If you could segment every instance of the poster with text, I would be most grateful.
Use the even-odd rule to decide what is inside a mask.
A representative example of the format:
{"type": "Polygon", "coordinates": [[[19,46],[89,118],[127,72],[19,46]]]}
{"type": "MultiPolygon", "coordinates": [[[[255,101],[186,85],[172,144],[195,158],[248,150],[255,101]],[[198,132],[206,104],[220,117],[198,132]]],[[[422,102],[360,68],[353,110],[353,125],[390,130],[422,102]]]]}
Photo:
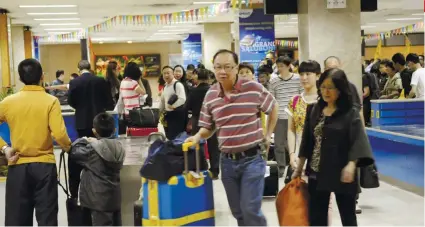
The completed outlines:
{"type": "Polygon", "coordinates": [[[187,66],[187,65],[191,64],[195,65],[195,67],[200,63],[202,63],[202,43],[201,34],[189,34],[187,38],[183,40],[182,45],[183,61],[183,65],[186,70],[187,66]]]}
{"type": "Polygon", "coordinates": [[[274,15],[264,15],[264,9],[245,9],[239,11],[239,32],[240,58],[240,62],[245,62],[249,63],[253,65],[256,71],[260,63],[266,56],[267,52],[274,52],[276,48],[275,46],[274,15]]]}

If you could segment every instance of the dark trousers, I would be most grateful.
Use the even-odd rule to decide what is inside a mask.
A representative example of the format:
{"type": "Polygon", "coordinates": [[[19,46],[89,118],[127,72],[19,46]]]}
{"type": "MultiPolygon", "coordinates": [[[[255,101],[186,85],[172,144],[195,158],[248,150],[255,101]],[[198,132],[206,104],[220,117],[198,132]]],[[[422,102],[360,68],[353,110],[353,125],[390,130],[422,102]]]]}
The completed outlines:
{"type": "Polygon", "coordinates": [[[184,109],[177,109],[173,111],[167,111],[165,116],[165,120],[167,123],[167,127],[164,128],[166,136],[168,140],[172,140],[176,138],[179,134],[185,131],[186,131],[187,113],[184,109]]]}
{"type": "MultiPolygon", "coordinates": [[[[80,181],[80,177],[83,167],[78,164],[73,160],[70,158],[68,158],[68,162],[69,184],[69,188],[71,196],[74,200],[78,198],[78,192],[80,181]]],[[[90,210],[84,208],[83,210],[82,208],[82,219],[80,223],[84,225],[89,226],[91,225],[91,219],[90,210]]],[[[79,138],[86,137],[94,137],[94,135],[91,128],[89,129],[79,129],[77,130],[79,138]]]]}
{"type": "Polygon", "coordinates": [[[122,226],[121,211],[111,212],[99,211],[91,210],[91,216],[93,224],[93,226],[122,226]]]}
{"type": "Polygon", "coordinates": [[[219,168],[220,160],[220,152],[218,146],[218,141],[217,134],[213,134],[207,141],[207,144],[209,156],[210,164],[210,170],[213,175],[218,176],[220,172],[220,166],[219,168]]]}
{"type": "MultiPolygon", "coordinates": [[[[210,137],[207,141],[208,153],[209,153],[210,161],[210,170],[214,175],[218,176],[220,172],[220,166],[219,168],[220,158],[220,151],[218,145],[218,140],[216,132],[215,134],[210,137]]],[[[198,124],[199,120],[199,116],[196,116],[192,115],[192,129],[191,134],[194,135],[198,132],[200,128],[199,128],[198,124]]]]}
{"type": "Polygon", "coordinates": [[[363,102],[363,114],[365,122],[366,125],[370,125],[371,123],[371,100],[369,99],[364,99],[363,102]]]}
{"type": "Polygon", "coordinates": [[[34,208],[38,226],[58,226],[58,197],[57,174],[56,164],[44,163],[29,163],[9,166],[8,175],[6,182],[5,215],[5,226],[33,226],[33,220],[34,208]]]}
{"type": "MultiPolygon", "coordinates": [[[[310,226],[328,226],[328,215],[330,196],[331,192],[327,191],[320,191],[316,190],[317,184],[317,180],[309,178],[308,182],[309,200],[309,218],[310,226]]],[[[355,210],[356,204],[355,205],[356,198],[356,194],[347,194],[335,193],[336,200],[341,219],[343,226],[357,226],[357,222],[355,210]]]]}

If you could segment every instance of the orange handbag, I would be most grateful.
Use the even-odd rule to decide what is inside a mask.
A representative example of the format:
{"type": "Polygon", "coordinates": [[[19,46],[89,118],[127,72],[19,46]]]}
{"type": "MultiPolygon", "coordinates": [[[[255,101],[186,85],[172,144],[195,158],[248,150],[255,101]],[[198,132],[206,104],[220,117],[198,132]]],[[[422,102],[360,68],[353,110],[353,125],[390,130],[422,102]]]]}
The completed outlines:
{"type": "Polygon", "coordinates": [[[297,177],[289,182],[279,193],[276,200],[276,207],[280,226],[309,226],[308,213],[308,186],[306,182],[299,177],[297,177]]]}

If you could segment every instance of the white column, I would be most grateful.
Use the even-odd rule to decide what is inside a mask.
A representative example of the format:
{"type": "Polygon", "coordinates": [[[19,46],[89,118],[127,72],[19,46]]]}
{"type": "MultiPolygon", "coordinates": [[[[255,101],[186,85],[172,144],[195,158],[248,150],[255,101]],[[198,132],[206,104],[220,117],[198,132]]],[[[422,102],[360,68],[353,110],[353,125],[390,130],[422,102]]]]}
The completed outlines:
{"type": "Polygon", "coordinates": [[[24,31],[24,27],[22,26],[13,26],[12,25],[11,30],[13,57],[12,61],[14,66],[13,69],[15,69],[11,73],[11,81],[12,85],[15,85],[15,91],[19,91],[24,85],[19,79],[18,68],[19,63],[25,59],[25,52],[24,31]]]}
{"type": "Polygon", "coordinates": [[[203,44],[203,57],[204,55],[203,61],[206,68],[212,70],[213,68],[212,60],[214,55],[218,50],[223,49],[231,49],[232,38],[231,29],[230,23],[204,23],[203,44]]]}
{"type": "Polygon", "coordinates": [[[341,69],[345,71],[349,79],[357,88],[360,92],[362,86],[361,61],[361,31],[360,8],[360,1],[356,0],[346,0],[347,7],[343,9],[327,9],[327,1],[323,0],[299,0],[298,16],[299,20],[298,26],[299,32],[299,47],[300,51],[299,55],[300,61],[311,59],[319,62],[323,66],[324,60],[329,56],[336,56],[341,59],[342,65],[341,69]]]}

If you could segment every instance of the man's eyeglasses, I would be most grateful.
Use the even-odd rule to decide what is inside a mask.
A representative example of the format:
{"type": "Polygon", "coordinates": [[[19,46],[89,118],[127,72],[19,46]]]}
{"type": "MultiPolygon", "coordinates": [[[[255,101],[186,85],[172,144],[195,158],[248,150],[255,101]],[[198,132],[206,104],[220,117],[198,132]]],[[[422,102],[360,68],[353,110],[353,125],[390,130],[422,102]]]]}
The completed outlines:
{"type": "Polygon", "coordinates": [[[225,72],[229,72],[235,68],[237,66],[224,65],[226,66],[215,65],[214,68],[215,71],[220,71],[224,69],[225,72]]]}

